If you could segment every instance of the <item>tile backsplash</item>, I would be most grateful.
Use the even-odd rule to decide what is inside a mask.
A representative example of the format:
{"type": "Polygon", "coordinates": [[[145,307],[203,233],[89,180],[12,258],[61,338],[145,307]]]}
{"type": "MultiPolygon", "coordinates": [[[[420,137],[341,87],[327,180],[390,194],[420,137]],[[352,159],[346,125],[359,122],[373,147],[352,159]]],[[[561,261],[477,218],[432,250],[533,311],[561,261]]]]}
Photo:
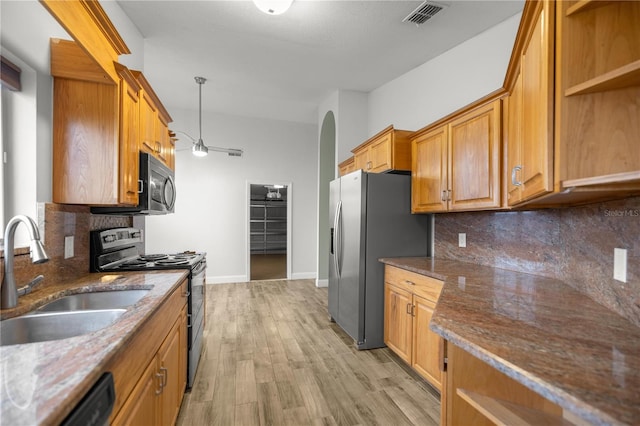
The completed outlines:
{"type": "MultiPolygon", "coordinates": [[[[56,281],[73,280],[90,271],[89,270],[89,232],[92,230],[115,227],[127,227],[132,225],[132,217],[120,216],[110,216],[92,215],[88,206],[65,205],[49,203],[39,204],[39,223],[44,216],[44,236],[42,234],[42,224],[40,224],[41,237],[44,237],[44,246],[50,260],[43,264],[31,264],[28,248],[15,250],[14,270],[16,281],[19,286],[24,285],[38,275],[42,274],[45,278],[41,285],[46,286],[48,277],[56,277],[56,281]],[[74,235],[74,256],[68,259],[64,259],[64,237],[74,235]]],[[[4,262],[0,262],[0,275],[4,274],[4,262]]],[[[3,252],[1,257],[3,261],[3,252]]]]}
{"type": "Polygon", "coordinates": [[[435,257],[476,263],[495,267],[557,278],[561,280],[640,326],[640,196],[621,200],[570,208],[509,212],[477,212],[438,214],[435,218],[435,257]],[[613,280],[614,248],[627,249],[627,283],[613,280]],[[466,233],[466,248],[458,247],[458,233],[466,233]]]}

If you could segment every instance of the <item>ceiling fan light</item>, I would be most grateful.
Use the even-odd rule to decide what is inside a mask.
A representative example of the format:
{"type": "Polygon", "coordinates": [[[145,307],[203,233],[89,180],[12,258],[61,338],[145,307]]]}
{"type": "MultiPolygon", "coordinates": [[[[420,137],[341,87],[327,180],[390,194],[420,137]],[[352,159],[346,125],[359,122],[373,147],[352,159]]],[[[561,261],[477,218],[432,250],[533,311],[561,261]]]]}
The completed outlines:
{"type": "Polygon", "coordinates": [[[283,13],[287,11],[292,4],[293,0],[253,0],[254,3],[259,10],[270,15],[278,15],[283,13]]]}
{"type": "Polygon", "coordinates": [[[205,157],[208,153],[208,148],[200,138],[198,142],[193,145],[192,150],[193,155],[200,157],[205,157]]]}

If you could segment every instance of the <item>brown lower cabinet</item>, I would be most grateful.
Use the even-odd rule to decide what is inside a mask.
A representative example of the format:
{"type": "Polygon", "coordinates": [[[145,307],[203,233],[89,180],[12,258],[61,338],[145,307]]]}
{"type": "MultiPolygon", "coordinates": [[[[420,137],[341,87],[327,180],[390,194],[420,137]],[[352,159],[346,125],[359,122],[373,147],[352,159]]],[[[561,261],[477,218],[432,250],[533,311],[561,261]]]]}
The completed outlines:
{"type": "Polygon", "coordinates": [[[116,357],[105,370],[113,372],[116,391],[116,403],[110,419],[110,425],[174,425],[177,418],[186,386],[187,354],[186,299],[188,282],[184,281],[169,297],[146,324],[142,326],[133,339],[116,357]]]}
{"type": "Polygon", "coordinates": [[[441,357],[444,343],[442,338],[431,331],[429,325],[438,298],[443,285],[442,281],[389,265],[385,265],[385,293],[384,334],[385,344],[439,391],[442,387],[441,357]]]}
{"type": "Polygon", "coordinates": [[[578,420],[575,416],[533,391],[522,385],[468,352],[447,341],[447,353],[446,382],[443,387],[441,403],[441,425],[448,425],[552,425],[569,425],[578,420]]]}

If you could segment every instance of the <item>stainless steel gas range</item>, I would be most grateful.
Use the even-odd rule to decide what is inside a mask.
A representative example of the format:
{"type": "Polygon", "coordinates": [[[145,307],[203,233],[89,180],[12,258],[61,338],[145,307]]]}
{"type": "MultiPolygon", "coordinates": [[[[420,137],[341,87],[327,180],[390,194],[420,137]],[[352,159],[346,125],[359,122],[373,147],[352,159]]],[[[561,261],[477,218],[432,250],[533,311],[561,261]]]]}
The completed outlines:
{"type": "Polygon", "coordinates": [[[188,363],[187,385],[190,389],[193,383],[201,352],[204,321],[204,310],[206,263],[206,253],[186,252],[170,254],[144,254],[144,244],[143,231],[135,228],[117,228],[91,232],[90,255],[92,272],[111,272],[179,269],[189,269],[188,295],[188,363]]]}

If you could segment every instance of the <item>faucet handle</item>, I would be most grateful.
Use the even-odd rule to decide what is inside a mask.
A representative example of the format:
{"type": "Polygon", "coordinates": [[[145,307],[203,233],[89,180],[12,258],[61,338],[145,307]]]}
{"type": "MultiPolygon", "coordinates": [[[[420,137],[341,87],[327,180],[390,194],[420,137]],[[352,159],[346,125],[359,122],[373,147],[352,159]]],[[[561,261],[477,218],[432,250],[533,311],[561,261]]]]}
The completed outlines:
{"type": "Polygon", "coordinates": [[[38,275],[26,285],[18,289],[17,290],[19,296],[22,296],[31,293],[40,282],[44,279],[44,275],[38,275]]]}

